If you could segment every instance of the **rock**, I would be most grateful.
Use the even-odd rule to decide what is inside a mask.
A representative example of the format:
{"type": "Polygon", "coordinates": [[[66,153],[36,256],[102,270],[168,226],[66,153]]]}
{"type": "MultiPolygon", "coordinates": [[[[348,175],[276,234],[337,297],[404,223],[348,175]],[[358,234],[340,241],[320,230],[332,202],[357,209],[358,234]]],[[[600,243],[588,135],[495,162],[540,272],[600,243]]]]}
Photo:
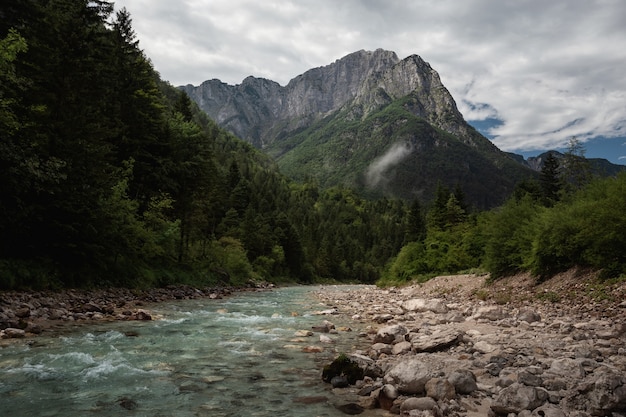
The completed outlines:
{"type": "Polygon", "coordinates": [[[579,380],[585,378],[585,371],[580,359],[560,358],[552,361],[550,367],[545,373],[563,377],[570,377],[579,380]]]}
{"type": "Polygon", "coordinates": [[[312,331],[306,330],[299,330],[294,333],[294,336],[299,337],[308,337],[313,336],[314,333],[312,331]]]}
{"type": "Polygon", "coordinates": [[[491,321],[495,321],[504,319],[508,317],[508,313],[506,313],[502,307],[498,306],[482,306],[477,309],[472,318],[476,320],[482,319],[491,321]]]}
{"type": "Polygon", "coordinates": [[[140,309],[133,313],[135,320],[144,321],[148,321],[152,320],[152,315],[148,312],[144,310],[140,309]]]}
{"type": "Polygon", "coordinates": [[[349,415],[357,415],[362,413],[366,410],[363,407],[357,404],[353,403],[347,403],[349,404],[338,405],[336,408],[342,412],[349,415]]]}
{"type": "Polygon", "coordinates": [[[320,346],[316,346],[312,345],[311,346],[307,346],[302,348],[301,351],[307,353],[320,353],[324,351],[324,348],[320,346]]]}
{"type": "Polygon", "coordinates": [[[524,385],[538,387],[543,385],[543,379],[539,376],[531,373],[525,370],[521,370],[518,374],[517,378],[519,383],[524,385]]]}
{"type": "Polygon", "coordinates": [[[26,334],[24,330],[16,328],[7,328],[3,330],[4,336],[6,338],[24,338],[26,334]]]}
{"type": "Polygon", "coordinates": [[[384,383],[394,385],[400,393],[411,394],[423,394],[425,389],[426,382],[431,378],[429,367],[417,358],[407,358],[396,363],[386,374],[383,379],[384,383]]]}
{"type": "Polygon", "coordinates": [[[442,378],[431,378],[425,385],[426,395],[438,401],[441,400],[451,400],[456,397],[456,393],[454,385],[446,379],[442,378]]]}
{"type": "Polygon", "coordinates": [[[390,410],[393,406],[395,401],[399,396],[399,392],[394,386],[389,384],[385,384],[385,385],[376,391],[375,396],[377,400],[380,407],[385,410],[390,410]]]}
{"type": "Polygon", "coordinates": [[[392,325],[383,327],[378,330],[374,338],[374,343],[381,343],[390,344],[404,340],[404,335],[408,333],[408,331],[406,327],[397,323],[396,325],[392,325]]]}
{"type": "Polygon", "coordinates": [[[423,312],[430,311],[437,314],[444,314],[449,311],[447,305],[440,299],[411,299],[404,301],[401,305],[402,309],[408,312],[423,312]]]}
{"type": "Polygon", "coordinates": [[[412,397],[407,399],[400,405],[400,411],[407,414],[412,410],[425,411],[429,411],[437,409],[437,402],[433,398],[429,397],[412,397]]]}
{"type": "Polygon", "coordinates": [[[520,311],[517,318],[520,321],[524,321],[528,323],[532,323],[541,321],[541,316],[535,311],[529,308],[525,308],[521,310],[520,311]]]}
{"type": "Polygon", "coordinates": [[[330,380],[330,384],[331,384],[333,388],[344,388],[349,386],[350,384],[346,376],[344,375],[337,375],[339,376],[335,376],[330,380]]]}
{"type": "Polygon", "coordinates": [[[461,369],[452,372],[448,378],[448,379],[452,384],[458,394],[470,394],[478,389],[476,381],[477,381],[475,374],[471,371],[467,369],[461,369]]]}
{"type": "Polygon", "coordinates": [[[331,382],[334,377],[339,376],[344,376],[351,385],[354,385],[358,380],[362,380],[364,376],[363,369],[359,366],[357,362],[344,355],[341,355],[323,368],[322,379],[325,382],[331,382]]]}
{"type": "Polygon", "coordinates": [[[24,306],[24,307],[19,308],[14,311],[15,316],[19,318],[26,318],[30,317],[31,313],[31,309],[28,307],[24,306]]]}
{"type": "Polygon", "coordinates": [[[524,386],[518,383],[514,383],[508,387],[504,388],[497,396],[491,404],[491,410],[498,415],[506,415],[510,413],[519,413],[523,410],[533,410],[543,405],[547,400],[549,396],[548,392],[542,388],[524,386]]]}
{"type": "Polygon", "coordinates": [[[332,344],[336,342],[331,338],[330,337],[323,334],[322,333],[319,337],[320,342],[323,343],[328,344],[332,344]]]}
{"type": "MultiPolygon", "coordinates": [[[[566,413],[556,406],[551,404],[546,404],[532,411],[531,416],[534,417],[567,417],[566,413]]],[[[521,412],[520,415],[521,417],[521,412]]]]}
{"type": "Polygon", "coordinates": [[[413,349],[417,352],[435,352],[447,349],[448,348],[459,343],[464,333],[460,330],[452,328],[453,329],[445,329],[437,330],[430,335],[418,333],[410,333],[410,339],[413,349]]]}
{"type": "Polygon", "coordinates": [[[612,370],[603,370],[598,378],[588,384],[586,388],[579,388],[579,393],[575,395],[575,398],[568,398],[566,402],[580,409],[583,405],[592,416],[606,416],[618,412],[624,412],[626,409],[626,376],[616,373],[612,370]]]}
{"type": "Polygon", "coordinates": [[[405,341],[393,345],[392,350],[392,354],[395,355],[399,355],[407,353],[411,351],[412,346],[411,342],[405,341]]]}
{"type": "Polygon", "coordinates": [[[393,348],[393,346],[389,344],[381,343],[375,343],[370,348],[373,353],[377,356],[381,354],[381,353],[388,354],[392,354],[393,348]]]}
{"type": "Polygon", "coordinates": [[[473,348],[476,351],[484,354],[491,353],[495,352],[497,349],[497,347],[483,340],[474,343],[473,348]]]}

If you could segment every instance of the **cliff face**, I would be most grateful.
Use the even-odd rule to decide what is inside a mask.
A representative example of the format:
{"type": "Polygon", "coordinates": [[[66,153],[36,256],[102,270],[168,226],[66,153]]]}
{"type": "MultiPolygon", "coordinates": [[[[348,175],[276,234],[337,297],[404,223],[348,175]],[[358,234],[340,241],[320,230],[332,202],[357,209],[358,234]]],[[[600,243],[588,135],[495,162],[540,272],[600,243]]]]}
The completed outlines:
{"type": "Polygon", "coordinates": [[[438,73],[416,54],[400,61],[394,52],[379,49],[373,52],[357,51],[327,66],[312,69],[293,79],[284,87],[272,81],[248,76],[241,84],[232,86],[215,79],[207,81],[196,87],[189,85],[181,88],[211,117],[239,137],[261,148],[271,144],[275,138],[303,128],[326,115],[350,105],[354,107],[354,117],[363,117],[375,110],[411,93],[415,93],[415,101],[412,111],[435,126],[456,135],[468,137],[468,129],[452,97],[441,82],[438,73]],[[282,126],[278,132],[276,126],[282,126]]]}
{"type": "Polygon", "coordinates": [[[532,175],[532,171],[502,152],[465,122],[452,97],[433,68],[416,54],[400,60],[395,53],[379,49],[373,52],[357,51],[326,66],[312,69],[292,79],[285,87],[263,78],[248,77],[239,85],[231,86],[216,80],[207,81],[197,87],[189,85],[181,88],[218,124],[273,156],[285,174],[299,180],[313,176],[323,186],[341,185],[355,188],[370,196],[431,199],[438,182],[451,187],[460,186],[466,189],[470,201],[479,207],[489,207],[500,203],[512,190],[518,180],[532,175]]]}

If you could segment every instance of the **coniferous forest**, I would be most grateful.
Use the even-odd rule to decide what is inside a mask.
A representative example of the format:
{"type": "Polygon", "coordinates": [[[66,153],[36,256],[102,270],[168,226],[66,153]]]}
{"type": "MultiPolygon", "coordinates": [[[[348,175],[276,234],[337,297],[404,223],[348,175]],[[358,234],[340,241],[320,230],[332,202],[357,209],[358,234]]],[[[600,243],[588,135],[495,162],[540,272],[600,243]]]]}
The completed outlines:
{"type": "Polygon", "coordinates": [[[270,158],[217,126],[184,94],[162,79],[140,48],[128,11],[115,11],[112,2],[79,0],[4,0],[0,12],[0,289],[119,286],[144,287],[177,284],[207,285],[214,284],[244,285],[252,280],[314,282],[326,280],[390,284],[473,269],[492,272],[494,277],[527,270],[541,278],[576,265],[602,269],[607,278],[624,275],[626,263],[626,175],[601,180],[585,174],[584,157],[576,145],[563,161],[547,163],[538,179],[521,184],[504,206],[487,212],[477,212],[467,205],[463,190],[439,185],[434,202],[366,199],[347,189],[322,189],[313,181],[293,182],[281,174],[270,158]]]}

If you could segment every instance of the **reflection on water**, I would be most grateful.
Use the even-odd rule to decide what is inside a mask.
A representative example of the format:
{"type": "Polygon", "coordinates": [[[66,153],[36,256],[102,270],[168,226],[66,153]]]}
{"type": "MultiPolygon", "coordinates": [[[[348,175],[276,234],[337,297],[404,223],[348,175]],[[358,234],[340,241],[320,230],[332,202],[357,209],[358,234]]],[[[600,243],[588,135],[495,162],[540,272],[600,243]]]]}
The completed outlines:
{"type": "Polygon", "coordinates": [[[350,351],[358,341],[356,332],[332,335],[337,344],[324,346],[325,352],[314,354],[301,352],[301,348],[308,345],[321,345],[317,336],[295,339],[294,332],[319,324],[327,318],[341,326],[340,318],[311,315],[313,311],[323,309],[310,292],[318,288],[292,287],[269,292],[240,294],[224,300],[193,300],[160,304],[153,310],[164,319],[150,322],[117,322],[85,327],[62,337],[38,337],[31,347],[27,342],[0,348],[0,416],[109,416],[113,415],[160,416],[342,416],[332,403],[340,401],[320,379],[321,367],[332,360],[338,352],[350,351]],[[295,403],[300,397],[325,396],[327,400],[312,404],[295,403]]]}

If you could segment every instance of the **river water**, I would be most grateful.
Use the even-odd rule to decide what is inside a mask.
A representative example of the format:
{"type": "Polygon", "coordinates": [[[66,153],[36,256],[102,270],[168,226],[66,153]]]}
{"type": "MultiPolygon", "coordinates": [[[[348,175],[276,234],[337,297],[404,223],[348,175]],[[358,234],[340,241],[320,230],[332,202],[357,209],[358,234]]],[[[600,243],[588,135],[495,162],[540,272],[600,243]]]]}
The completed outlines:
{"type": "MultiPolygon", "coordinates": [[[[146,322],[116,322],[82,326],[54,337],[43,334],[34,339],[12,343],[0,348],[0,416],[181,416],[346,416],[335,407],[346,400],[332,393],[329,385],[321,381],[321,368],[342,352],[348,352],[359,346],[358,330],[329,335],[336,343],[322,345],[317,334],[302,341],[294,340],[296,330],[308,330],[327,319],[337,326],[356,326],[336,316],[321,316],[313,313],[329,308],[320,304],[313,294],[320,287],[288,287],[271,291],[242,293],[220,300],[188,300],[158,304],[150,309],[160,319],[146,322]],[[304,353],[301,348],[310,345],[324,346],[323,353],[304,353]],[[310,405],[303,397],[326,397],[310,405]]],[[[324,291],[343,291],[350,287],[326,287],[324,291]]]]}

